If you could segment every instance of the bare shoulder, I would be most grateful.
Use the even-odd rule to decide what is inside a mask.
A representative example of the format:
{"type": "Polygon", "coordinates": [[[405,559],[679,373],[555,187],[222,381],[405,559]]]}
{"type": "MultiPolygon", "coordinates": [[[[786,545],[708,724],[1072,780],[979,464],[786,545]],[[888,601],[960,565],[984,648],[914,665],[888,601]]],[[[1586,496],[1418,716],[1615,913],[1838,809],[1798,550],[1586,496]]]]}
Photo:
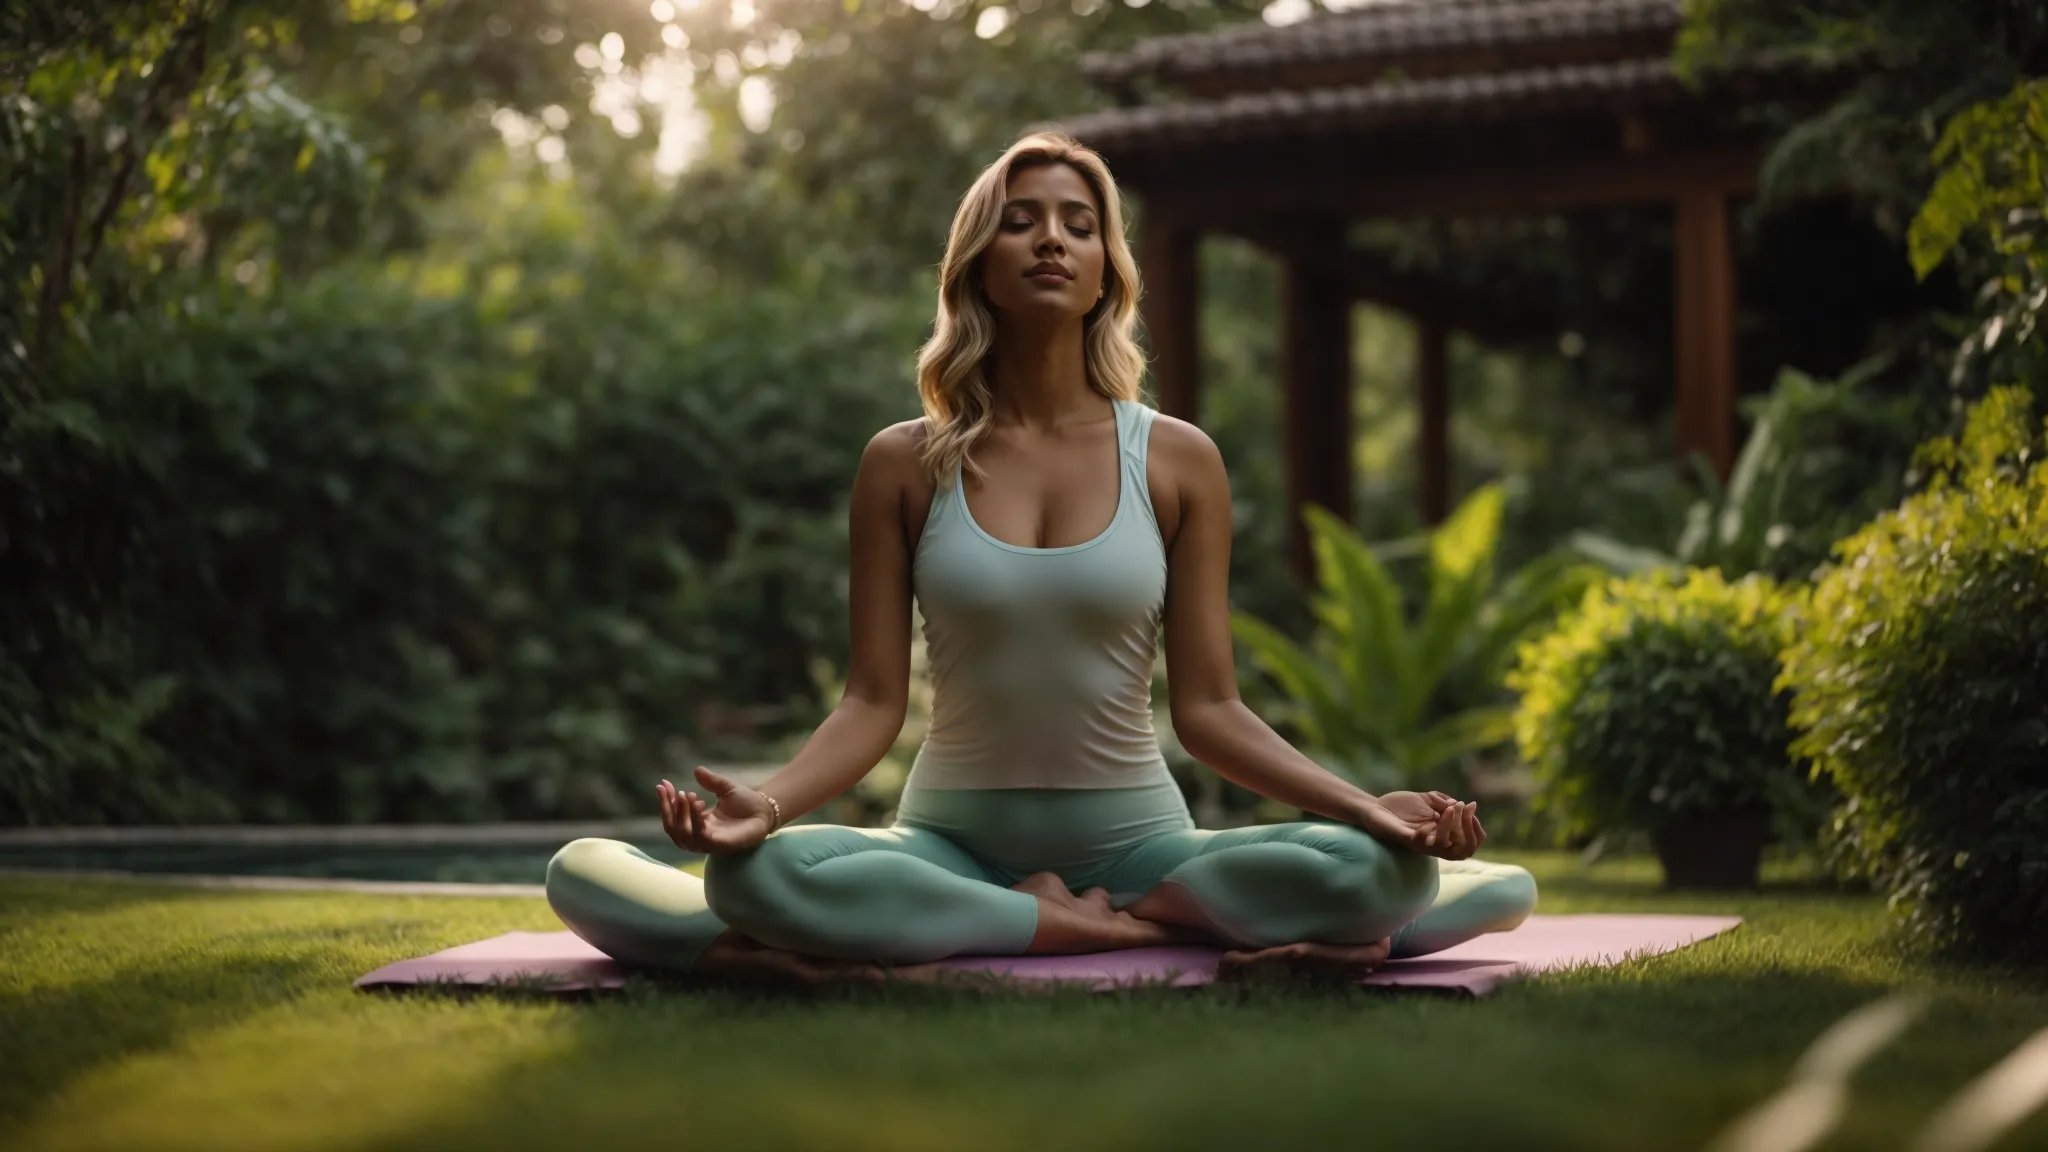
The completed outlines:
{"type": "Polygon", "coordinates": [[[889,425],[872,436],[863,453],[863,465],[877,469],[882,474],[907,478],[917,473],[922,450],[926,437],[926,425],[922,417],[889,425]]]}
{"type": "Polygon", "coordinates": [[[1220,451],[1210,436],[1199,427],[1187,421],[1161,413],[1155,417],[1150,435],[1149,456],[1168,466],[1176,479],[1197,481],[1224,475],[1224,462],[1220,451]]]}
{"type": "Polygon", "coordinates": [[[889,425],[873,435],[864,449],[855,486],[857,502],[863,498],[858,493],[866,493],[868,501],[885,502],[896,510],[910,539],[914,542],[921,534],[936,489],[928,475],[923,458],[927,437],[926,421],[920,418],[889,425]]]}
{"type": "Polygon", "coordinates": [[[1197,509],[1219,509],[1227,525],[1230,514],[1230,481],[1221,453],[1208,434],[1192,423],[1163,414],[1156,414],[1148,441],[1147,476],[1156,521],[1170,551],[1178,543],[1184,523],[1197,509]]]}

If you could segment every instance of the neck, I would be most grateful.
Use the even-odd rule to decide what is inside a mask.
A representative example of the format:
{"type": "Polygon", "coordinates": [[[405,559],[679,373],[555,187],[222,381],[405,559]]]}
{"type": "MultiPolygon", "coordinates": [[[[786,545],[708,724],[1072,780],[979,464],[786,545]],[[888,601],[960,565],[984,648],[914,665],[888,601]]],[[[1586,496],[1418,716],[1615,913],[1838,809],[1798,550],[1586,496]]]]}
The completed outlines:
{"type": "Polygon", "coordinates": [[[1009,323],[1000,327],[988,367],[994,418],[999,422],[1049,428],[1098,416],[1102,398],[1087,383],[1082,324],[1077,318],[1049,329],[1033,330],[1009,323]]]}

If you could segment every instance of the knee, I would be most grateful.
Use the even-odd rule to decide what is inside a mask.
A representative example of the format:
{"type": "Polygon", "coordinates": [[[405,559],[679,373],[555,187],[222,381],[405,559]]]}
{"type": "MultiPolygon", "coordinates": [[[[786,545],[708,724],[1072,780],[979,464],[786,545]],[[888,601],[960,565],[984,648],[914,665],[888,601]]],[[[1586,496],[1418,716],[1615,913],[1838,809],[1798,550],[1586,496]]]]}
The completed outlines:
{"type": "Polygon", "coordinates": [[[572,933],[617,960],[632,964],[688,968],[724,929],[706,910],[701,881],[623,841],[587,837],[569,843],[556,853],[547,866],[545,894],[556,915],[572,933]]]}
{"type": "Polygon", "coordinates": [[[545,889],[551,901],[577,885],[591,883],[606,861],[615,858],[626,845],[619,841],[593,837],[575,839],[562,847],[550,860],[546,868],[545,889]]]}
{"type": "Polygon", "coordinates": [[[1334,861],[1328,872],[1331,898],[1364,914],[1380,917],[1415,917],[1435,900],[1439,887],[1439,876],[1435,859],[1404,849],[1391,847],[1360,830],[1346,826],[1329,826],[1317,847],[1334,861]]]}
{"type": "Polygon", "coordinates": [[[606,906],[610,879],[614,879],[616,861],[630,850],[630,846],[618,841],[593,837],[574,840],[563,846],[549,861],[545,874],[544,894],[551,908],[564,923],[580,932],[594,920],[599,919],[598,910],[606,906]]]}
{"type": "Polygon", "coordinates": [[[1504,931],[1519,926],[1534,912],[1538,901],[1537,881],[1527,869],[1513,865],[1489,865],[1486,883],[1472,897],[1483,902],[1483,911],[1492,931],[1504,931]]]}
{"type": "Polygon", "coordinates": [[[789,830],[772,836],[746,852],[713,855],[707,859],[704,872],[706,897],[712,912],[728,924],[758,939],[764,930],[772,935],[788,919],[816,853],[808,851],[801,836],[791,835],[789,830]]]}

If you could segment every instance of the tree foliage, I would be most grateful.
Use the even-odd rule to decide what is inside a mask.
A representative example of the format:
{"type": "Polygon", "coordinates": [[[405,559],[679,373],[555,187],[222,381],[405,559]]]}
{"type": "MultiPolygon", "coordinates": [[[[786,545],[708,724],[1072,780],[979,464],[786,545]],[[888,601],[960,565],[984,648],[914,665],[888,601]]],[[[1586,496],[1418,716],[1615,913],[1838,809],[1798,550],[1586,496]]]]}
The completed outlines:
{"type": "Polygon", "coordinates": [[[704,161],[683,175],[675,193],[679,220],[691,228],[716,228],[716,248],[731,265],[748,269],[757,281],[796,275],[851,275],[871,282],[920,284],[939,260],[957,200],[976,174],[1029,126],[1083,112],[1105,100],[1077,71],[1081,54],[1126,45],[1139,37],[1197,30],[1257,16],[1265,0],[1185,0],[1134,7],[1116,0],[1023,0],[1012,5],[975,0],[847,0],[838,4],[800,0],[704,0],[678,14],[699,102],[708,119],[704,161]],[[742,108],[748,92],[773,96],[767,120],[749,126],[742,108]]]}
{"type": "Polygon", "coordinates": [[[156,279],[181,270],[238,268],[295,276],[325,260],[417,242],[422,201],[451,190],[481,146],[498,140],[489,112],[506,107],[537,115],[549,106],[587,102],[592,80],[573,56],[577,44],[614,25],[636,58],[659,46],[658,27],[637,0],[129,0],[85,6],[30,0],[16,10],[0,68],[14,90],[0,109],[0,299],[18,329],[0,344],[0,377],[33,394],[58,348],[94,311],[135,307],[156,279]]]}
{"type": "Polygon", "coordinates": [[[1976,363],[1996,359],[2004,370],[2035,380],[2043,362],[2037,337],[2042,312],[2048,305],[2048,240],[2043,233],[2043,205],[2048,202],[2048,80],[2022,82],[2003,97],[1974,104],[1949,121],[1932,153],[1940,171],[1907,234],[1915,270],[1923,278],[1961,249],[1965,266],[1979,278],[1977,321],[1959,348],[1953,375],[1962,380],[1976,363]]]}

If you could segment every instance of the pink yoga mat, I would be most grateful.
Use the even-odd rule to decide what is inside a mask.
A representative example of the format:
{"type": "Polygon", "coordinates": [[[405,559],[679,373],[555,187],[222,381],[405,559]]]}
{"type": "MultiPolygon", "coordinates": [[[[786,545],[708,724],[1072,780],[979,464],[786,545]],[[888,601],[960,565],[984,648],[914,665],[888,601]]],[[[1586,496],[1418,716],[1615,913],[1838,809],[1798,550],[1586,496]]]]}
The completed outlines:
{"type": "MultiPolygon", "coordinates": [[[[1580,966],[1611,966],[1629,959],[1672,952],[1735,927],[1740,917],[1592,914],[1532,917],[1514,931],[1489,935],[1424,958],[1394,961],[1363,979],[1366,985],[1435,988],[1482,996],[1509,977],[1580,966]]],[[[354,981],[357,988],[434,984],[485,986],[505,982],[529,982],[557,993],[621,987],[630,971],[567,931],[510,933],[382,967],[354,981]]],[[[962,957],[943,962],[961,972],[983,972],[1019,980],[1076,982],[1098,991],[1145,984],[1190,987],[1213,981],[1221,951],[1198,947],[1168,947],[1074,956],[962,957]]]]}

